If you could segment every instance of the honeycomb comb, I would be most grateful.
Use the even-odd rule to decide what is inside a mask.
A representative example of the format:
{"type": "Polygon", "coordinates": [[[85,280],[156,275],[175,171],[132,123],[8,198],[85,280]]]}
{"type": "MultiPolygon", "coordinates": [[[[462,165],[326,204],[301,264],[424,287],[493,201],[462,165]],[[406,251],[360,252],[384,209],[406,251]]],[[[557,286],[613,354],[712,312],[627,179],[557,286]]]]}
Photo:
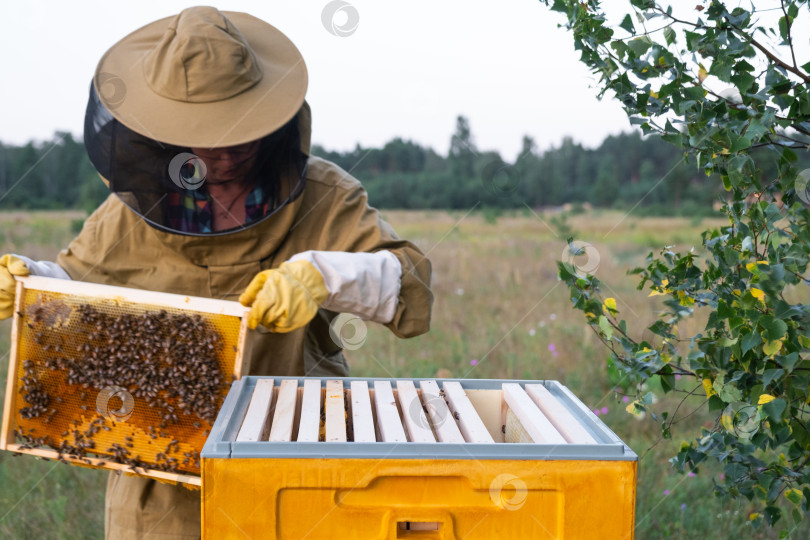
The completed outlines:
{"type": "Polygon", "coordinates": [[[31,276],[18,279],[0,449],[86,466],[127,471],[165,481],[200,485],[199,454],[232,381],[240,377],[246,331],[246,308],[234,302],[31,276]]]}

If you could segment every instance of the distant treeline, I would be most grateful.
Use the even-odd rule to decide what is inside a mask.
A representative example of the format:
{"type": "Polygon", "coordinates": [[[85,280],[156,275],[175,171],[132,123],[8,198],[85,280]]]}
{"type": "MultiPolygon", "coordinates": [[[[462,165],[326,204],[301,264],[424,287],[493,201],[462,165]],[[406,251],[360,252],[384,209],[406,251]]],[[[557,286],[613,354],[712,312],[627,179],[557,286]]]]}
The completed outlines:
{"type": "MultiPolygon", "coordinates": [[[[598,207],[635,208],[634,213],[708,215],[723,188],[719,178],[708,177],[692,163],[687,163],[677,148],[656,138],[643,138],[637,133],[608,136],[598,148],[587,149],[566,137],[559,146],[541,152],[530,137],[523,137],[521,154],[511,163],[495,152],[479,150],[466,117],[458,117],[447,157],[417,143],[396,138],[379,148],[358,147],[349,152],[334,152],[315,144],[311,153],[335,162],[363,182],[373,205],[379,208],[422,209],[516,208],[538,208],[587,203],[598,207]]],[[[17,146],[0,144],[0,209],[93,209],[106,197],[107,191],[87,158],[83,143],[68,133],[57,132],[52,140],[17,146]]],[[[765,166],[761,173],[766,180],[776,173],[775,160],[772,167],[765,166]]],[[[810,155],[806,152],[799,158],[810,167],[810,155]]]]}

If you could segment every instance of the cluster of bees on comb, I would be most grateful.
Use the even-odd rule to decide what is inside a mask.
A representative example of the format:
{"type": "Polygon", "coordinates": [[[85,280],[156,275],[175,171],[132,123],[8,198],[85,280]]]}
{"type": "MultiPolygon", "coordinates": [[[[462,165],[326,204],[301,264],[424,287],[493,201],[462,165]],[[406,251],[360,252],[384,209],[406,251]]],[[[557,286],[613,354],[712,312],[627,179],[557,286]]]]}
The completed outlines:
{"type": "Polygon", "coordinates": [[[213,423],[227,384],[218,360],[223,347],[221,336],[211,324],[199,315],[170,313],[164,310],[139,313],[111,313],[88,304],[79,305],[65,315],[64,305],[56,318],[46,304],[38,303],[19,315],[26,323],[28,334],[35,345],[27,351],[38,360],[24,359],[19,388],[25,406],[19,408],[19,416],[27,422],[15,430],[22,449],[49,447],[56,451],[61,462],[67,457],[102,467],[106,462],[90,462],[89,456],[127,465],[135,472],[148,468],[172,472],[199,469],[199,452],[194,450],[183,452],[176,432],[198,432],[213,423]],[[135,450],[138,435],[149,445],[158,439],[171,439],[160,452],[159,444],[151,446],[144,460],[135,450]],[[107,444],[97,445],[96,435],[103,431],[116,433],[117,441],[104,437],[107,444]],[[124,424],[133,414],[140,421],[137,425],[124,424]],[[151,419],[154,425],[144,425],[144,419],[151,419]]]}

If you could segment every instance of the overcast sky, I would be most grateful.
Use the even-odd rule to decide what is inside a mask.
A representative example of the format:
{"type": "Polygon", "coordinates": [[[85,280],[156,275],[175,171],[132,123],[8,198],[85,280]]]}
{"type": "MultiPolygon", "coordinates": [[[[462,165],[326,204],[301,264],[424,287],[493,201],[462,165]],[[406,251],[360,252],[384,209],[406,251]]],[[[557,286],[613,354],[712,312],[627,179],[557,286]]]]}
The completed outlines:
{"type": "MultiPolygon", "coordinates": [[[[309,69],[310,83],[307,98],[313,109],[315,142],[337,150],[380,145],[398,135],[446,152],[457,114],[468,116],[478,148],[499,150],[507,160],[516,157],[524,133],[533,136],[541,149],[556,145],[567,134],[589,146],[595,146],[608,134],[630,129],[627,119],[616,100],[597,101],[593,78],[577,58],[571,36],[556,26],[564,18],[535,0],[466,1],[388,1],[350,0],[360,19],[353,34],[343,37],[331,34],[322,23],[322,13],[329,0],[265,1],[216,1],[218,9],[247,12],[272,24],[289,36],[301,51],[309,69]]],[[[14,143],[49,138],[55,130],[67,130],[81,135],[88,88],[98,60],[107,48],[133,30],[156,19],[172,15],[195,3],[184,1],[65,1],[2,2],[0,18],[4,23],[0,46],[4,77],[0,90],[0,141],[14,143]]],[[[338,27],[348,22],[349,9],[335,14],[338,27]]]]}

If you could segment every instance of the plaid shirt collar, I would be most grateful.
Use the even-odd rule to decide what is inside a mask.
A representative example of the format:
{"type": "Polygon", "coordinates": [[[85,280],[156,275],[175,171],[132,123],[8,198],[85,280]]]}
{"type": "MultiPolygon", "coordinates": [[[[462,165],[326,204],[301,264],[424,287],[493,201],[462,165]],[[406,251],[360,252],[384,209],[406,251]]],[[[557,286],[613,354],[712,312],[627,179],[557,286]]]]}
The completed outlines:
{"type": "MultiPolygon", "coordinates": [[[[189,233],[213,233],[212,222],[212,201],[204,187],[196,190],[188,190],[167,193],[167,216],[170,227],[177,231],[189,233]]],[[[257,184],[252,191],[248,194],[245,200],[245,225],[265,216],[270,202],[266,200],[264,190],[257,184]]]]}

